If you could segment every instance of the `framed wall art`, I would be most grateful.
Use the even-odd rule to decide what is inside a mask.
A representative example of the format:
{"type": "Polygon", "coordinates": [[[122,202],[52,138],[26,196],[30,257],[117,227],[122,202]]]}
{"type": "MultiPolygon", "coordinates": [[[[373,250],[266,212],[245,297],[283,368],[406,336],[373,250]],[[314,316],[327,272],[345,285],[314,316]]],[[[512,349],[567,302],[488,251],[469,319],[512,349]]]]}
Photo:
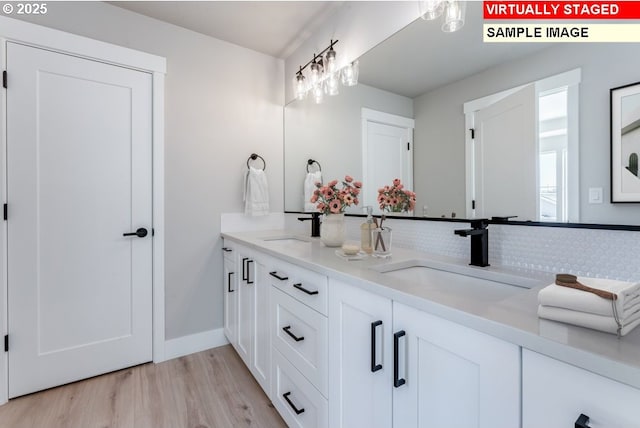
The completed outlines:
{"type": "Polygon", "coordinates": [[[640,155],[640,82],[611,89],[610,94],[611,162],[611,203],[640,203],[640,172],[638,166],[638,159],[640,155]]]}

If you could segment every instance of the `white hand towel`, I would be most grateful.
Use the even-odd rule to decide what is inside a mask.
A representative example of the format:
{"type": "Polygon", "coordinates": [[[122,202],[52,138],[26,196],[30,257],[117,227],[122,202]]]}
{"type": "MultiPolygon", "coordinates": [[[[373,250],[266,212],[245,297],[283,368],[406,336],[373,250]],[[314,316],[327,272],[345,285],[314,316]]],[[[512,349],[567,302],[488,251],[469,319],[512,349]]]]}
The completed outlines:
{"type": "Polygon", "coordinates": [[[245,214],[253,216],[261,216],[269,214],[269,194],[267,181],[265,172],[263,170],[250,167],[245,177],[244,190],[245,214]]]}
{"type": "Polygon", "coordinates": [[[304,193],[304,212],[313,212],[317,211],[316,204],[309,202],[312,196],[317,187],[314,185],[318,182],[322,183],[322,175],[321,171],[316,171],[314,172],[310,172],[306,174],[303,187],[304,193]]]}
{"type": "MultiPolygon", "coordinates": [[[[539,305],[538,310],[538,316],[547,319],[589,328],[614,334],[618,333],[618,324],[615,319],[611,316],[594,315],[594,314],[554,307],[539,305]]],[[[621,323],[620,336],[624,336],[640,324],[640,309],[635,312],[629,314],[621,323]]]]}
{"type": "MultiPolygon", "coordinates": [[[[593,293],[553,284],[542,289],[538,295],[538,300],[541,305],[557,307],[605,316],[612,316],[612,308],[611,301],[600,297],[593,293]]],[[[616,306],[619,316],[623,318],[626,311],[631,307],[640,302],[640,282],[635,283],[613,280],[582,277],[578,277],[579,282],[590,287],[612,292],[618,295],[616,302],[616,306]]]]}

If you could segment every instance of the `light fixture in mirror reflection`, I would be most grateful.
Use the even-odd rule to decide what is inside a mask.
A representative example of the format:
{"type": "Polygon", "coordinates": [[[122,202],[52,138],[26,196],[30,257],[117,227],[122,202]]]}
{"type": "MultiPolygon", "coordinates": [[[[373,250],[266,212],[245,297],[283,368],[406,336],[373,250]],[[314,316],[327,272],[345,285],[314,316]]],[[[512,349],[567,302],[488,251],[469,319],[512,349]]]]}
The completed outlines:
{"type": "Polygon", "coordinates": [[[419,0],[420,15],[423,20],[435,20],[442,16],[444,17],[442,27],[441,26],[443,32],[454,32],[460,30],[463,26],[465,21],[466,3],[465,1],[452,0],[419,0]]]}
{"type": "Polygon", "coordinates": [[[358,83],[359,67],[358,61],[352,62],[339,70],[337,63],[337,53],[334,49],[334,45],[338,44],[338,40],[331,40],[330,45],[319,54],[314,53],[313,59],[303,66],[300,66],[293,80],[293,86],[296,99],[304,100],[310,92],[315,103],[319,104],[323,102],[325,94],[332,96],[338,95],[339,91],[339,82],[346,86],[353,86],[358,83]],[[309,66],[309,79],[302,73],[309,66]]]}
{"type": "MultiPolygon", "coordinates": [[[[416,193],[416,216],[469,218],[481,216],[473,207],[474,195],[469,181],[471,161],[466,152],[476,150],[469,130],[477,124],[466,122],[464,104],[533,83],[540,112],[534,107],[534,151],[523,169],[502,150],[490,157],[492,168],[505,164],[516,165],[510,172],[496,174],[496,199],[502,201],[511,198],[500,194],[502,185],[517,195],[526,193],[519,182],[533,187],[534,214],[523,214],[513,221],[541,221],[597,224],[640,225],[640,203],[610,204],[610,129],[609,90],[637,81],[640,59],[632,45],[623,43],[489,44],[482,43],[482,2],[467,2],[465,25],[461,30],[443,37],[439,26],[419,19],[360,57],[359,85],[352,87],[340,87],[340,97],[326,97],[322,106],[313,105],[311,98],[289,103],[285,108],[285,211],[304,210],[303,185],[308,158],[322,162],[324,176],[341,176],[348,173],[364,178],[363,192],[371,185],[363,168],[366,156],[363,138],[367,132],[363,109],[415,120],[412,135],[411,189],[416,193]],[[547,86],[541,87],[540,81],[570,72],[577,72],[580,84],[555,83],[550,79],[547,86]],[[588,195],[599,193],[603,196],[590,199],[588,195]]],[[[516,146],[522,142],[517,126],[510,145],[516,146]]],[[[515,213],[501,209],[489,215],[509,216],[515,213]]]]}

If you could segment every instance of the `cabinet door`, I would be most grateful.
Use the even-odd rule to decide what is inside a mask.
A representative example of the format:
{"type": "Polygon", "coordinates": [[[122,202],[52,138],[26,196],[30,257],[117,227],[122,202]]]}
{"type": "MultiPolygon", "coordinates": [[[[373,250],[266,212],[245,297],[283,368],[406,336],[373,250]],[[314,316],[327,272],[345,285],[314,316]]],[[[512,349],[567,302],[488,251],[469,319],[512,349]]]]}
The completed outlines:
{"type": "Polygon", "coordinates": [[[412,428],[442,427],[453,428],[511,428],[520,426],[520,350],[517,346],[401,304],[394,303],[393,310],[394,330],[403,330],[407,333],[399,340],[399,360],[398,377],[405,380],[405,384],[393,389],[393,427],[412,428]]]}
{"type": "Polygon", "coordinates": [[[589,417],[587,427],[598,428],[636,428],[640,426],[640,418],[637,407],[640,402],[640,390],[545,356],[523,349],[523,428],[558,428],[573,427],[582,413],[589,417]]]}
{"type": "Polygon", "coordinates": [[[392,374],[393,368],[391,338],[392,305],[390,300],[367,292],[339,281],[330,279],[329,290],[329,394],[330,411],[329,424],[332,428],[352,428],[357,427],[378,428],[389,428],[392,422],[392,374]]]}
{"type": "Polygon", "coordinates": [[[255,317],[254,311],[255,293],[255,261],[243,251],[238,251],[238,255],[239,271],[241,271],[241,276],[238,281],[237,295],[238,303],[238,315],[237,319],[238,323],[238,337],[236,350],[247,367],[251,367],[251,362],[253,335],[253,328],[255,317]]]}
{"type": "Polygon", "coordinates": [[[234,259],[225,257],[223,266],[224,284],[224,332],[229,342],[235,346],[237,345],[237,277],[234,259]]]}
{"type": "Polygon", "coordinates": [[[271,350],[271,343],[269,331],[270,321],[270,284],[268,280],[268,270],[262,262],[256,260],[256,280],[253,285],[254,297],[254,304],[253,345],[253,355],[250,370],[267,395],[270,396],[271,350]]]}

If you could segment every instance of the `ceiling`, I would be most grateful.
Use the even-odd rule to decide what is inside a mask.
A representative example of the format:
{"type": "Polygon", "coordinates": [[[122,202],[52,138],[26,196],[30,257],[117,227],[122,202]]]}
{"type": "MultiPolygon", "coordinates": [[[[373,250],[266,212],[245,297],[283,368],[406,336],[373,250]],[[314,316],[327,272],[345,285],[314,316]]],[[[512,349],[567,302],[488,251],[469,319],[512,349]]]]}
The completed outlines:
{"type": "Polygon", "coordinates": [[[482,2],[469,1],[467,5],[465,24],[461,30],[453,33],[445,33],[441,31],[441,20],[427,21],[418,19],[359,58],[360,66],[359,82],[412,98],[445,85],[475,74],[499,64],[529,55],[534,52],[552,45],[548,43],[483,43],[483,32],[482,2]]]}
{"type": "Polygon", "coordinates": [[[286,58],[310,36],[344,2],[338,1],[109,1],[110,4],[200,33],[279,58],[286,58]]]}

